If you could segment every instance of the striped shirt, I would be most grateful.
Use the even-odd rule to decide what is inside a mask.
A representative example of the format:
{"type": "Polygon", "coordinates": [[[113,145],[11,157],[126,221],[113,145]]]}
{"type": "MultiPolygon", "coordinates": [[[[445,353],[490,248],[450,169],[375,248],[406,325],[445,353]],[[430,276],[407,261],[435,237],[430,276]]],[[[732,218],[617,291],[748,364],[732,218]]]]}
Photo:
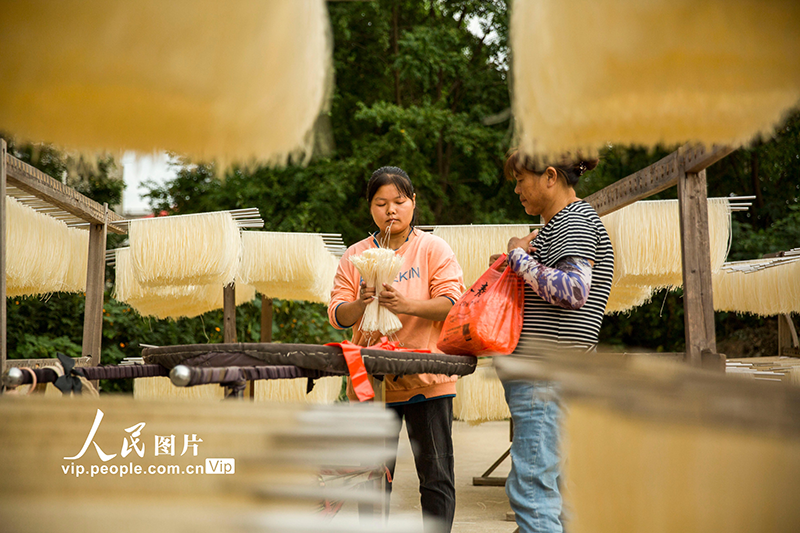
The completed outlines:
{"type": "Polygon", "coordinates": [[[548,267],[555,267],[558,262],[567,257],[580,257],[594,262],[589,295],[585,304],[580,309],[567,309],[546,302],[526,284],[523,326],[519,344],[513,355],[533,355],[537,350],[534,346],[556,346],[587,350],[596,346],[606,305],[610,292],[614,266],[614,252],[606,230],[594,209],[583,200],[570,204],[556,214],[540,231],[532,244],[536,249],[532,255],[533,259],[548,267]]]}

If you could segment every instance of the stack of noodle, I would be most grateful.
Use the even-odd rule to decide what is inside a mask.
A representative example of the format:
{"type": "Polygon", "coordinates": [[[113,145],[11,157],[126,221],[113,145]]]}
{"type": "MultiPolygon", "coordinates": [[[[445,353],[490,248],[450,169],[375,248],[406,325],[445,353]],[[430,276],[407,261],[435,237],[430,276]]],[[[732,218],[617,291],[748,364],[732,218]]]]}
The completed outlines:
{"type": "Polygon", "coordinates": [[[164,3],[147,0],[63,0],[59,2],[28,0],[3,4],[4,17],[0,18],[0,48],[6,58],[0,64],[0,124],[21,136],[84,149],[127,149],[150,153],[155,148],[173,151],[201,159],[284,161],[287,155],[310,147],[311,130],[325,102],[330,78],[330,34],[324,0],[281,0],[222,3],[212,0],[172,0],[164,3]]]}
{"type": "Polygon", "coordinates": [[[459,420],[466,421],[471,424],[478,424],[489,421],[504,420],[510,418],[510,412],[505,399],[503,386],[498,377],[490,358],[480,358],[476,369],[474,373],[459,378],[456,385],[456,395],[453,402],[454,417],[459,420]]]}
{"type": "MultiPolygon", "coordinates": [[[[128,304],[143,316],[153,316],[160,319],[167,318],[193,317],[223,307],[223,285],[194,285],[151,287],[144,287],[137,280],[130,249],[119,249],[116,254],[116,271],[115,298],[128,304]]],[[[236,306],[252,300],[255,296],[255,290],[252,286],[236,284],[236,306]]]]}
{"type": "Polygon", "coordinates": [[[367,287],[375,287],[375,298],[367,305],[361,322],[360,329],[365,332],[373,332],[378,331],[384,335],[391,335],[402,329],[402,324],[397,316],[391,311],[380,305],[378,301],[384,284],[392,285],[402,265],[402,256],[387,248],[370,248],[358,255],[350,256],[349,259],[359,272],[366,283],[367,287]]]}
{"type": "MultiPolygon", "coordinates": [[[[718,311],[728,311],[766,316],[795,313],[800,312],[800,260],[797,260],[751,272],[733,271],[724,268],[712,276],[714,309],[718,311]]],[[[736,263],[743,265],[748,263],[753,265],[768,264],[775,259],[752,260],[747,263],[736,263]]]]}
{"type": "MultiPolygon", "coordinates": [[[[602,217],[615,252],[615,264],[613,284],[606,313],[624,312],[649,301],[654,291],[663,288],[672,289],[682,286],[682,261],[679,209],[677,200],[639,201],[602,217]]],[[[727,198],[708,199],[709,237],[712,273],[718,272],[726,257],[730,246],[731,232],[731,219],[727,198]]]]}
{"type": "Polygon", "coordinates": [[[511,237],[522,237],[530,233],[530,227],[526,225],[512,226],[503,226],[482,225],[478,226],[437,226],[432,233],[448,243],[453,250],[459,263],[462,267],[465,286],[470,287],[489,267],[489,259],[491,255],[506,252],[508,243],[511,237]]]}
{"type": "Polygon", "coordinates": [[[7,196],[5,200],[8,215],[7,232],[7,256],[6,271],[7,297],[16,296],[44,294],[61,291],[78,292],[85,290],[88,255],[88,232],[67,227],[65,223],[50,216],[38,212],[7,196]]]}
{"type": "Polygon", "coordinates": [[[597,2],[518,1],[513,4],[511,27],[514,115],[519,127],[520,145],[525,153],[560,154],[566,151],[600,149],[607,143],[656,145],[696,141],[708,144],[741,144],[760,132],[768,133],[789,109],[797,105],[800,94],[800,5],[795,0],[750,0],[724,1],[666,0],[642,2],[635,0],[608,0],[597,2]]]}
{"type": "Polygon", "coordinates": [[[218,212],[194,215],[132,220],[129,229],[130,246],[134,271],[138,282],[144,287],[157,287],[181,285],[209,285],[224,286],[233,282],[239,263],[241,252],[240,232],[231,214],[227,212],[218,212]]]}
{"type": "Polygon", "coordinates": [[[329,301],[334,279],[338,265],[338,259],[327,250],[321,236],[316,234],[263,232],[242,232],[243,251],[241,265],[238,276],[243,283],[254,286],[259,293],[271,298],[301,300],[324,303],[329,301]]]}

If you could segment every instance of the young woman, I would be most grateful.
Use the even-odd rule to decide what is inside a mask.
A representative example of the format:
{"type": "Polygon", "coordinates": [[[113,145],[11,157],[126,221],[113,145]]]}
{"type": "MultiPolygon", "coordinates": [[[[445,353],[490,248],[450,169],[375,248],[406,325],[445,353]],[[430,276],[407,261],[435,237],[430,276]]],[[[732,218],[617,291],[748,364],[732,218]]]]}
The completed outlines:
{"type": "MultiPolygon", "coordinates": [[[[382,245],[396,251],[403,258],[400,272],[392,286],[384,285],[378,303],[394,312],[404,326],[394,335],[404,348],[437,350],[436,345],[446,314],[464,290],[462,271],[451,248],[442,239],[413,228],[416,197],[411,181],[404,171],[396,167],[382,167],[374,172],[369,181],[367,195],[371,214],[378,229],[369,237],[351,246],[340,261],[328,310],[330,323],[338,329],[353,328],[353,343],[365,346],[379,342],[379,334],[368,335],[359,328],[366,305],[375,298],[375,287],[367,287],[348,257],[382,245]]],[[[456,376],[419,374],[385,378],[385,402],[405,423],[414,454],[416,468],[420,482],[420,499],[424,519],[434,517],[451,529],[455,509],[454,465],[451,433],[456,376]]],[[[393,476],[395,464],[393,460],[388,467],[393,476]]],[[[353,398],[351,383],[347,392],[353,398]]],[[[397,448],[397,438],[392,445],[397,448]]]]}
{"type": "MultiPolygon", "coordinates": [[[[543,217],[544,228],[521,238],[512,238],[508,244],[508,265],[526,282],[523,327],[518,347],[511,356],[521,357],[553,354],[563,350],[592,351],[596,344],[613,277],[614,252],[604,226],[594,209],[576,196],[574,188],[582,175],[597,166],[597,160],[565,159],[555,162],[536,161],[514,151],[505,164],[506,177],[516,183],[515,190],[528,215],[543,217]]],[[[561,520],[561,496],[559,490],[559,428],[560,406],[557,400],[557,390],[548,382],[502,381],[514,424],[511,450],[512,468],[506,483],[506,490],[521,533],[563,531],[561,520]]]]}

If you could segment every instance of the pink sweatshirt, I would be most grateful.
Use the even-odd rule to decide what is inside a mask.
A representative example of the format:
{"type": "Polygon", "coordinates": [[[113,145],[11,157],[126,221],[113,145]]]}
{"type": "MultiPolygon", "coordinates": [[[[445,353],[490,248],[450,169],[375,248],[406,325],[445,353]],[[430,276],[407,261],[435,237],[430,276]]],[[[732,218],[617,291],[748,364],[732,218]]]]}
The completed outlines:
{"type": "MultiPolygon", "coordinates": [[[[403,257],[402,267],[392,286],[409,299],[424,300],[445,296],[455,302],[464,291],[462,271],[449,245],[442,239],[420,230],[414,230],[413,236],[396,251],[403,257]]],[[[428,398],[454,394],[457,377],[431,374],[404,375],[396,380],[393,375],[385,378],[387,403],[404,402],[420,394],[428,398]]],[[[335,310],[340,304],[355,301],[360,289],[361,276],[355,267],[348,259],[351,255],[357,255],[367,249],[378,247],[375,238],[371,236],[349,247],[339,264],[328,310],[329,321],[336,329],[347,329],[336,321],[335,310]]],[[[397,340],[403,348],[416,349],[426,349],[440,353],[436,346],[443,323],[400,313],[399,318],[404,326],[390,340],[397,340]]],[[[353,326],[353,343],[363,346],[379,342],[380,334],[376,332],[369,339],[360,329],[360,321],[353,326]]],[[[348,394],[353,398],[351,386],[348,382],[348,394]]]]}

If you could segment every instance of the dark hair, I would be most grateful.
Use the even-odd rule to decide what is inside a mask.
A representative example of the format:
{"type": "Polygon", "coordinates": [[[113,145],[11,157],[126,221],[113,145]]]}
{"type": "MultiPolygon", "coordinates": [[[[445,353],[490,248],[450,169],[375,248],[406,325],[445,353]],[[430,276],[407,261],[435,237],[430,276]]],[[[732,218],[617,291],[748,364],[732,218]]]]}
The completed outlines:
{"type": "Polygon", "coordinates": [[[537,175],[544,174],[548,167],[553,167],[559,175],[565,178],[567,185],[574,187],[578,182],[581,176],[597,166],[599,159],[585,159],[579,155],[566,154],[554,161],[548,161],[538,157],[527,156],[515,149],[509,155],[504,166],[504,176],[510,181],[514,180],[518,174],[524,170],[537,175]]]}
{"type": "MultiPolygon", "coordinates": [[[[399,193],[413,200],[415,192],[414,187],[407,173],[399,167],[386,166],[380,168],[373,172],[367,185],[367,195],[368,203],[371,207],[372,200],[379,189],[385,185],[394,185],[397,189],[399,193]]],[[[412,218],[412,225],[416,225],[416,206],[412,218]]]]}

